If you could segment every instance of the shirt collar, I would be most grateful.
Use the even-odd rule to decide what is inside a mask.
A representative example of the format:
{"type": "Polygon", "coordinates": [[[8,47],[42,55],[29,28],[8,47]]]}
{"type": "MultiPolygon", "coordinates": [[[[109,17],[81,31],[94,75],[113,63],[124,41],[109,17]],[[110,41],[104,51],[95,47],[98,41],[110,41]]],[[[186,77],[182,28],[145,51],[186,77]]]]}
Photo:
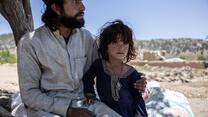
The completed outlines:
{"type": "MultiPolygon", "coordinates": [[[[61,35],[59,30],[55,30],[57,31],[52,32],[55,36],[55,37],[59,39],[63,39],[63,36],[61,35]]],[[[71,36],[70,37],[76,33],[77,31],[77,29],[73,29],[72,32],[71,36]]]]}

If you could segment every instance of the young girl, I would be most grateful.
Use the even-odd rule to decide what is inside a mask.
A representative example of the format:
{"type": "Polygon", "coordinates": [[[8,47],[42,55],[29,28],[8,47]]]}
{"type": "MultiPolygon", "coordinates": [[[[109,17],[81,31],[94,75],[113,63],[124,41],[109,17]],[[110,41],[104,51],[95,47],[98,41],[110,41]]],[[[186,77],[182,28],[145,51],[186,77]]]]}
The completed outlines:
{"type": "Polygon", "coordinates": [[[132,34],[132,30],[120,20],[118,20],[109,23],[109,25],[102,29],[99,38],[99,51],[103,59],[97,59],[83,77],[84,89],[85,96],[87,99],[86,101],[88,104],[94,102],[95,98],[96,98],[94,86],[94,79],[96,76],[96,87],[100,100],[108,106],[118,113],[123,117],[146,117],[147,114],[144,101],[142,97],[142,94],[138,92],[138,90],[134,88],[134,83],[140,78],[141,74],[137,72],[134,68],[126,64],[126,63],[135,58],[135,51],[133,43],[132,34]]]}

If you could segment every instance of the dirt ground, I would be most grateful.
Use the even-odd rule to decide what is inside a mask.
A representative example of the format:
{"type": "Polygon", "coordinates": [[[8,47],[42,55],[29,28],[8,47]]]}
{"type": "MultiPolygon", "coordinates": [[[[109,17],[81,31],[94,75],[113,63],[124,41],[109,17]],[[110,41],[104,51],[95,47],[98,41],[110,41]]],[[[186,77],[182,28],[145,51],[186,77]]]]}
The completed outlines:
{"type": "Polygon", "coordinates": [[[18,83],[17,67],[17,65],[16,64],[10,65],[6,64],[4,65],[0,65],[0,89],[6,90],[14,92],[19,90],[18,83]]]}
{"type": "MultiPolygon", "coordinates": [[[[191,82],[186,83],[176,82],[160,82],[160,83],[163,88],[167,88],[173,90],[178,91],[182,93],[187,97],[189,101],[193,112],[195,116],[196,117],[208,117],[208,108],[207,110],[208,104],[208,80],[204,79],[202,80],[198,79],[200,80],[194,80],[191,82]]],[[[18,81],[16,64],[12,65],[0,65],[0,89],[2,89],[12,91],[14,92],[19,90],[18,85],[18,81]]]]}

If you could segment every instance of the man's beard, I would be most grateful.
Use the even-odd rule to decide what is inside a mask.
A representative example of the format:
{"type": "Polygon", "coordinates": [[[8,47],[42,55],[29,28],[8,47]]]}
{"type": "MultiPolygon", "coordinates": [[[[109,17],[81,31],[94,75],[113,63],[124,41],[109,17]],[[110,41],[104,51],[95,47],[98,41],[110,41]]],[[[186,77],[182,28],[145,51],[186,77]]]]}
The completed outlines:
{"type": "Polygon", "coordinates": [[[78,14],[73,17],[62,16],[60,19],[61,25],[62,23],[65,27],[73,29],[75,28],[79,28],[83,27],[85,22],[83,18],[78,20],[78,19],[75,18],[77,17],[81,14],[80,13],[78,14]]]}

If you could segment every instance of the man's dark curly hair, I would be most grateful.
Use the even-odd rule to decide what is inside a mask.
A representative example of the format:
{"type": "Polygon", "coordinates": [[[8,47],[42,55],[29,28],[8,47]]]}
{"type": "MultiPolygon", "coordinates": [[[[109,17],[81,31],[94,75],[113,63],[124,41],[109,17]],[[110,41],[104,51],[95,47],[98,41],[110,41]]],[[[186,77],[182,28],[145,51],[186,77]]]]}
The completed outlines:
{"type": "Polygon", "coordinates": [[[106,23],[101,30],[101,32],[99,36],[99,46],[98,50],[100,53],[103,59],[107,61],[109,60],[109,57],[107,52],[108,46],[110,43],[114,43],[118,41],[118,39],[121,39],[125,44],[129,44],[129,48],[126,59],[126,62],[130,62],[128,61],[135,59],[136,55],[135,49],[134,47],[133,36],[133,32],[131,28],[126,25],[120,20],[114,20],[116,21],[106,23]],[[118,36],[121,36],[121,38],[118,38],[118,36]]]}
{"type": "Polygon", "coordinates": [[[57,30],[57,26],[59,22],[59,15],[58,15],[52,10],[51,5],[55,3],[57,5],[60,7],[62,13],[64,10],[63,6],[64,4],[64,0],[43,0],[44,4],[45,2],[46,8],[44,14],[42,16],[42,20],[45,24],[48,28],[49,27],[50,30],[55,31],[57,30]]]}

